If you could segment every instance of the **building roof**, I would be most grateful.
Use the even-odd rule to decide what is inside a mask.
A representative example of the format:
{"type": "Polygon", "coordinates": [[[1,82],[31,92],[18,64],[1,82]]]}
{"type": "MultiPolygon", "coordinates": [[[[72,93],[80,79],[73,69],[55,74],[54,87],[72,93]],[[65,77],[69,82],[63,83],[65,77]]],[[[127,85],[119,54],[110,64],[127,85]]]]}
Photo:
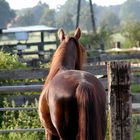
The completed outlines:
{"type": "Polygon", "coordinates": [[[20,27],[13,27],[5,29],[2,29],[2,33],[9,33],[24,32],[41,32],[41,31],[53,33],[51,32],[57,32],[58,29],[53,27],[49,27],[44,25],[34,25],[36,26],[32,26],[20,27]]]}

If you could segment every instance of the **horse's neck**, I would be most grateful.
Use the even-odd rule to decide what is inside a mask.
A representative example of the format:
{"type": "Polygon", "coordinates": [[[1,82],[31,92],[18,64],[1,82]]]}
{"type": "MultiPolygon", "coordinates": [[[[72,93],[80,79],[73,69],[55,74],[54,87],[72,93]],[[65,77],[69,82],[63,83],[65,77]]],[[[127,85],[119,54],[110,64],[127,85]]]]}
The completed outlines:
{"type": "Polygon", "coordinates": [[[76,50],[74,45],[76,44],[71,44],[71,46],[66,47],[68,48],[67,51],[64,52],[62,56],[53,62],[52,61],[52,65],[46,81],[45,84],[46,84],[56,76],[54,75],[56,75],[61,72],[66,70],[70,70],[75,69],[77,58],[77,50],[76,50]]]}
{"type": "Polygon", "coordinates": [[[64,55],[62,60],[61,61],[61,68],[63,69],[67,69],[67,70],[71,69],[75,69],[75,66],[78,58],[77,57],[77,49],[76,48],[78,47],[76,47],[74,42],[71,41],[69,44],[69,46],[67,46],[67,49],[64,55]]]}
{"type": "Polygon", "coordinates": [[[75,68],[73,67],[72,67],[69,65],[63,66],[65,65],[60,65],[59,67],[54,70],[50,69],[50,71],[45,82],[45,85],[47,85],[49,81],[50,81],[58,74],[62,72],[67,70],[71,70],[75,68]]]}
{"type": "Polygon", "coordinates": [[[76,61],[75,56],[73,54],[68,58],[70,59],[64,59],[61,64],[60,69],[61,70],[66,70],[75,69],[76,61]]]}

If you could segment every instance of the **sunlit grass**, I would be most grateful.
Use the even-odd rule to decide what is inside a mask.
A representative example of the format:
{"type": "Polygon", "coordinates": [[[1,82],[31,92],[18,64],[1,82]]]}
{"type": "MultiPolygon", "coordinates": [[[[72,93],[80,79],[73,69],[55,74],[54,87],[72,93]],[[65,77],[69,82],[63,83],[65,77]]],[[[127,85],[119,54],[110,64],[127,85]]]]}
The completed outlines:
{"type": "Polygon", "coordinates": [[[135,94],[136,93],[140,93],[140,84],[132,84],[131,87],[131,92],[135,94]]]}

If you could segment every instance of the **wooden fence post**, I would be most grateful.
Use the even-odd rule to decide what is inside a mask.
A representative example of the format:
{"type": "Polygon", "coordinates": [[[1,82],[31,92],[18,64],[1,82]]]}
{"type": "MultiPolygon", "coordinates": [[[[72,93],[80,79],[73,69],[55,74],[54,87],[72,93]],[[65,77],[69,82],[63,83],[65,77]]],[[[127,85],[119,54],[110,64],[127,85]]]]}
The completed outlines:
{"type": "Polygon", "coordinates": [[[131,118],[132,112],[132,104],[130,90],[130,63],[126,62],[122,61],[124,62],[109,62],[107,66],[108,74],[108,91],[109,107],[110,133],[110,140],[132,140],[132,129],[131,131],[132,126],[132,122],[131,118]]]}

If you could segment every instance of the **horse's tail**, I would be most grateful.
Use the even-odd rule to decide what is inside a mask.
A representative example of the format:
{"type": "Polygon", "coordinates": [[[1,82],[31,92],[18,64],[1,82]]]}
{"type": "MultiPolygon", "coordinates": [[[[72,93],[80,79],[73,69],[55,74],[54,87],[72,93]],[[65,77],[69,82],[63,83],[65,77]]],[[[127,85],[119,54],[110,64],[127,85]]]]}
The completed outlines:
{"type": "Polygon", "coordinates": [[[100,110],[97,110],[98,104],[97,98],[95,94],[94,88],[93,88],[92,84],[91,84],[87,82],[81,82],[78,86],[76,90],[76,95],[78,106],[79,116],[79,120],[78,134],[77,139],[80,140],[103,140],[102,135],[101,121],[100,118],[99,114],[100,110]]]}

